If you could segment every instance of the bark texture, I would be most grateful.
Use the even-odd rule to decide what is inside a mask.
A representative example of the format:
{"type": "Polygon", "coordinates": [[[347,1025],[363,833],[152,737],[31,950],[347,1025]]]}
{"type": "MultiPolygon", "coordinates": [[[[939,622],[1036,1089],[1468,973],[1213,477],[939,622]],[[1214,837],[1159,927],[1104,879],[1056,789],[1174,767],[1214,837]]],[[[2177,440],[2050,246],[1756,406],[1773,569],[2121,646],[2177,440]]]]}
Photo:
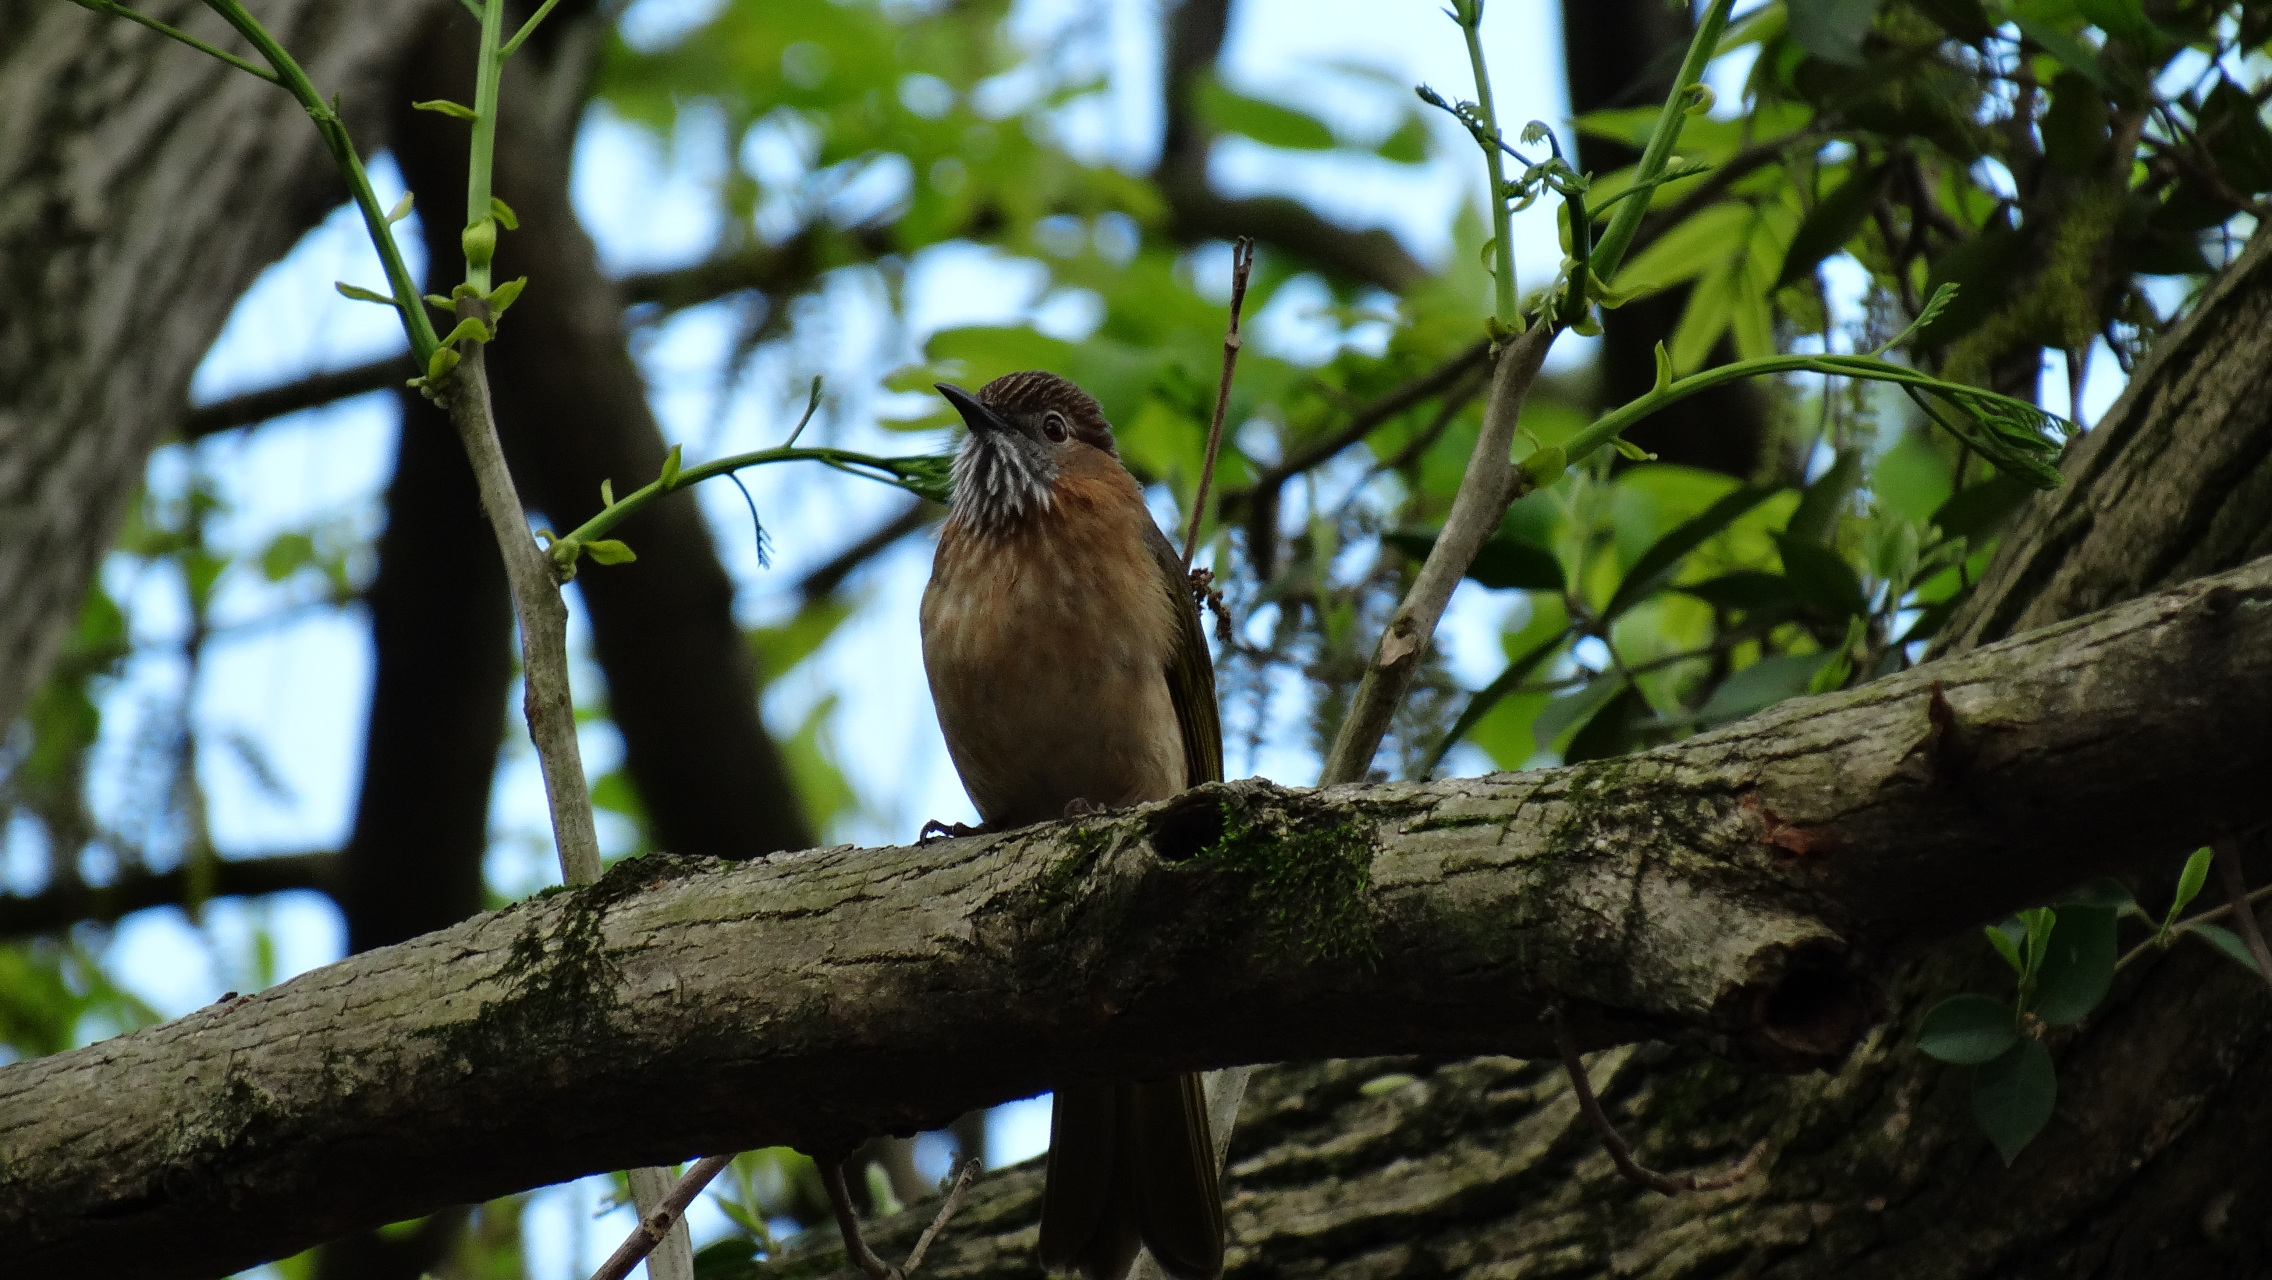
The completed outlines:
{"type": "MultiPolygon", "coordinates": [[[[189,378],[235,301],[256,273],[343,196],[320,137],[290,97],[279,89],[125,21],[42,0],[0,3],[0,28],[14,33],[0,52],[0,281],[0,601],[0,724],[12,723],[43,674],[124,514],[149,452],[181,423],[189,378]]],[[[257,10],[326,92],[340,94],[351,133],[365,139],[404,33],[426,6],[413,0],[347,5],[271,0],[257,10]]],[[[152,13],[217,43],[235,39],[196,3],[152,5],[152,13]]]]}
{"type": "Polygon", "coordinates": [[[2272,767],[2272,737],[2247,731],[2272,713],[2272,560],[2238,571],[1625,760],[1478,779],[1290,792],[1259,782],[1209,786],[1126,814],[901,850],[830,849],[739,864],[660,858],[623,863],[597,886],[527,902],[130,1036],[0,1070],[0,1239],[25,1263],[126,1275],[191,1275],[235,1268],[347,1230],[582,1173],[778,1142],[835,1154],[877,1131],[910,1131],[1065,1078],[1375,1053],[1540,1052],[1539,1011],[1559,1001],[1588,1045],[1673,1037],[1763,1066],[1835,1063],[1868,1027],[1884,957],[2100,871],[2172,856],[2215,831],[2272,817],[2272,794],[2244,784],[2272,767]]]}

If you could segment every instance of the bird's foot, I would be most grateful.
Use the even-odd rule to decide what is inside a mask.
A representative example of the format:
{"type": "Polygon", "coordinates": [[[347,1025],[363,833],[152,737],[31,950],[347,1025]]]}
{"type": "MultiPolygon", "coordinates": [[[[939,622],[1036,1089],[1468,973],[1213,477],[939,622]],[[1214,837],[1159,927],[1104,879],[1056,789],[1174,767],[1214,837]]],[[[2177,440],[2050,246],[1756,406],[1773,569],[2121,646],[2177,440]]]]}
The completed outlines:
{"type": "Polygon", "coordinates": [[[923,825],[918,837],[918,845],[926,844],[935,839],[959,838],[984,834],[986,828],[959,823],[947,823],[936,820],[929,820],[923,825]]]}
{"type": "Polygon", "coordinates": [[[1093,803],[1084,797],[1076,797],[1066,804],[1063,811],[1063,817],[1067,819],[1077,818],[1106,812],[1105,807],[1093,803]]]}

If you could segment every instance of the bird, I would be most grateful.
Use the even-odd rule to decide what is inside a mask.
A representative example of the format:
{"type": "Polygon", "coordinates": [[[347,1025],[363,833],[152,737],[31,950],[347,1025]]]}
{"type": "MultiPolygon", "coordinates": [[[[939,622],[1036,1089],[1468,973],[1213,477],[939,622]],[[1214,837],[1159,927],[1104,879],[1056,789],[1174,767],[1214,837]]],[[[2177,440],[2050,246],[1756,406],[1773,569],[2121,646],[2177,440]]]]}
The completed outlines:
{"type": "MultiPolygon", "coordinates": [[[[949,383],[935,384],[969,429],[952,462],[950,504],[919,613],[925,669],[948,753],[987,832],[1163,798],[1222,775],[1222,749],[1212,666],[1189,577],[1116,450],[1113,432],[1096,400],[1072,382],[1042,370],[996,377],[974,394],[949,383]]],[[[1061,1081],[1055,1087],[1038,1255],[1046,1269],[1078,1271],[1089,1280],[1123,1280],[1143,1245],[1174,1280],[1213,1280],[1222,1269],[1224,1230],[1213,1143],[1199,1077],[1188,1073],[1137,1081],[1061,1081]]]]}

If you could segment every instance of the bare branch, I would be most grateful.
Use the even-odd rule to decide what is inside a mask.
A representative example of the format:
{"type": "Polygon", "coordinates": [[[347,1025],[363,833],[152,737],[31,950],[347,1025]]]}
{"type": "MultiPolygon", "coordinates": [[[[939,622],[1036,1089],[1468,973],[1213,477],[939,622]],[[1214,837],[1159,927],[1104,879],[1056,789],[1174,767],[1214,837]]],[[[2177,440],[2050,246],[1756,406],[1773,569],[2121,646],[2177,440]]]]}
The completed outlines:
{"type": "Polygon", "coordinates": [[[1205,517],[1207,499],[1219,452],[1227,407],[1239,352],[1243,343],[1240,327],[1241,313],[1254,258],[1254,241],[1248,237],[1240,237],[1233,246],[1231,294],[1228,325],[1224,339],[1221,375],[1212,415],[1204,461],[1192,505],[1189,524],[1181,555],[1182,568],[1188,574],[1205,517]]]}
{"type": "Polygon", "coordinates": [[[2272,985],[2272,948],[2268,948],[2251,901],[2237,837],[2227,832],[2211,841],[2215,859],[2226,890],[2234,922],[2256,964],[2258,972],[2268,985],[2272,985]]]}
{"type": "Polygon", "coordinates": [[[1515,496],[1517,472],[1511,456],[1523,402],[1551,344],[1554,328],[1540,322],[1512,340],[1500,353],[1480,433],[1443,528],[1408,592],[1389,622],[1333,744],[1320,780],[1324,786],[1363,779],[1398,707],[1402,704],[1449,598],[1484,541],[1494,532],[1515,496]]]}
{"type": "MultiPolygon", "coordinates": [[[[58,885],[32,896],[0,895],[0,939],[56,932],[82,921],[112,922],[149,907],[184,904],[189,900],[190,878],[186,865],[161,873],[137,868],[98,888],[81,883],[58,885]]],[[[314,890],[337,898],[341,881],[341,858],[334,851],[219,859],[213,866],[215,879],[208,893],[214,898],[263,895],[297,890],[314,890]]]]}
{"type": "Polygon", "coordinates": [[[1637,1185],[1666,1195],[1727,1189],[1747,1179],[1763,1158],[1769,1146],[1764,1138],[1755,1144],[1741,1160],[1718,1175],[1665,1175],[1638,1164],[1628,1144],[1604,1112],[1592,1088],[1583,1058],[1570,1037],[1559,1007],[1549,1007],[1544,1019],[1552,1029],[1560,1057],[1583,1115],[1597,1134],[1620,1175],[1637,1185]]]}
{"type": "Polygon", "coordinates": [[[735,1157],[729,1155],[703,1157],[680,1178],[654,1211],[643,1220],[599,1269],[593,1273],[591,1280],[623,1280],[635,1265],[656,1248],[679,1222],[694,1199],[735,1157]]]}

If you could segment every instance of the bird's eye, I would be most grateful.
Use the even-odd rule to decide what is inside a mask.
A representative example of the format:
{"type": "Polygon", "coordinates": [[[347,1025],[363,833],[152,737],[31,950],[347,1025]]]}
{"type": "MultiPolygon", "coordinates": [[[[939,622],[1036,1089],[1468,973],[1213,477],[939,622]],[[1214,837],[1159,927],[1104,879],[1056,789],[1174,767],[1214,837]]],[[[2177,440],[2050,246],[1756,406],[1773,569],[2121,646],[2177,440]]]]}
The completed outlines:
{"type": "Polygon", "coordinates": [[[1062,442],[1067,438],[1068,430],[1064,416],[1054,411],[1045,414],[1042,425],[1044,434],[1053,442],[1062,442]]]}

